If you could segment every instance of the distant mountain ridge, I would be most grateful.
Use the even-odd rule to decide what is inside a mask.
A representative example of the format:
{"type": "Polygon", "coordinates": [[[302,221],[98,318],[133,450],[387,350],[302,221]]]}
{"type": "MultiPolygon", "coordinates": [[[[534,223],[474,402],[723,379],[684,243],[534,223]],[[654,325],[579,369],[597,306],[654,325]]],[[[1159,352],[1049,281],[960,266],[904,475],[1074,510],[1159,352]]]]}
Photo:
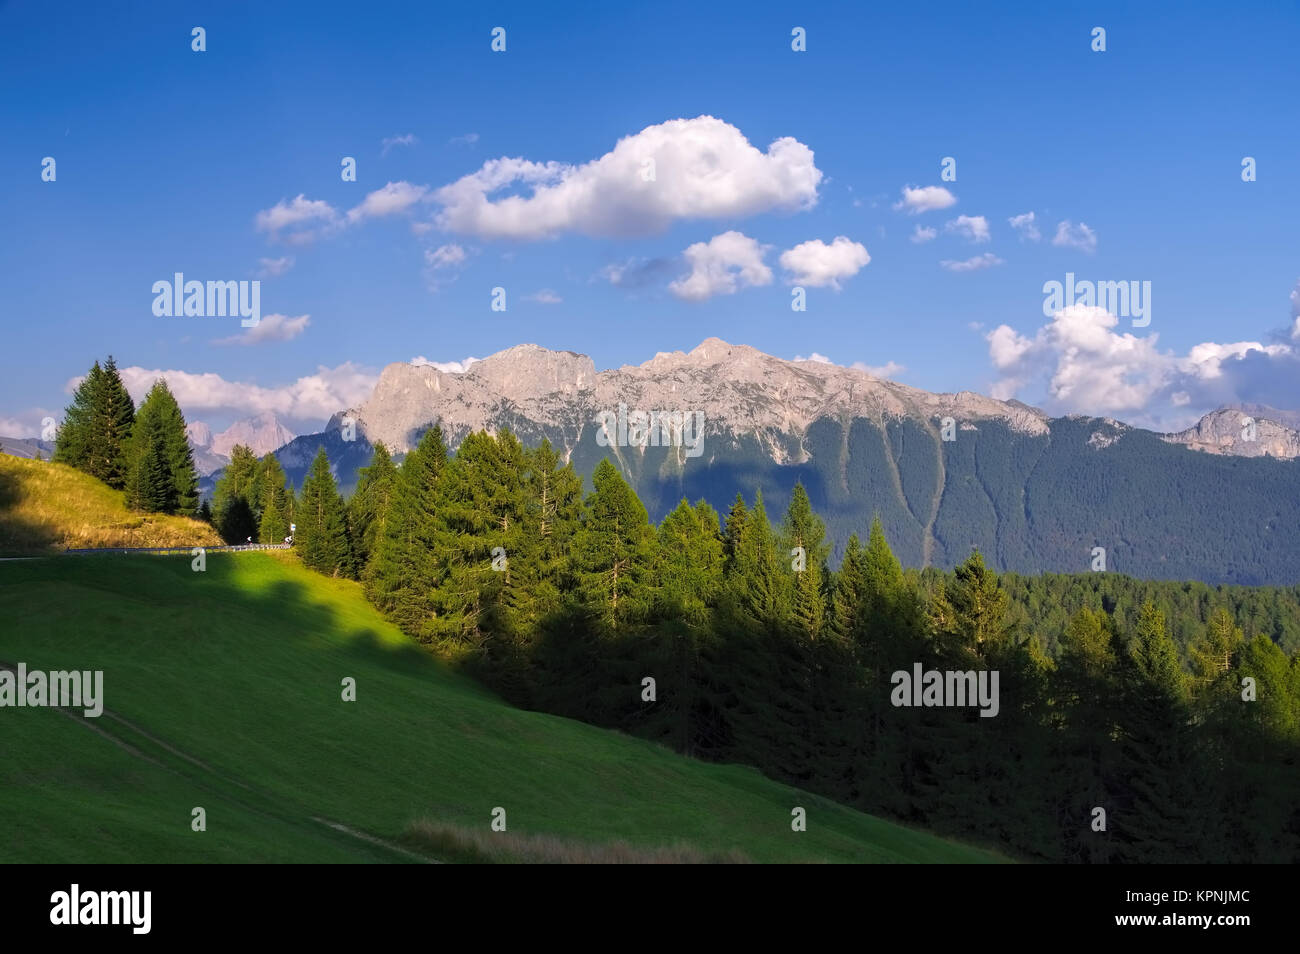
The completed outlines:
{"type": "Polygon", "coordinates": [[[1266,455],[1144,430],[1108,418],[1054,417],[1018,401],[1000,401],[974,393],[935,394],[820,361],[788,361],[712,337],[690,352],[661,353],[643,364],[598,372],[587,355],[520,344],[454,373],[403,363],[387,365],[367,402],[335,415],[323,433],[299,437],[275,451],[291,480],[299,487],[317,448],[324,447],[342,489],[350,491],[377,440],[399,455],[414,445],[425,430],[439,423],[453,449],[472,430],[509,428],[530,446],[546,439],[585,476],[606,456],[614,460],[657,521],[682,498],[705,499],[723,513],[740,491],[750,503],[759,489],[777,518],[797,480],[803,482],[839,553],[851,532],[863,533],[878,514],[896,552],[907,565],[953,566],[977,546],[994,567],[1026,573],[1087,571],[1104,548],[1106,570],[1153,578],[1197,579],[1212,583],[1293,583],[1300,578],[1300,463],[1292,458],[1286,427],[1256,424],[1266,455]],[[704,440],[698,458],[681,446],[608,446],[598,421],[623,405],[625,411],[703,412],[704,440]]]}
{"type": "Polygon", "coordinates": [[[214,434],[206,423],[198,420],[190,422],[187,427],[187,434],[194,454],[196,468],[201,476],[207,476],[228,465],[233,446],[241,444],[247,446],[259,457],[277,450],[294,439],[296,435],[281,424],[272,412],[264,412],[257,415],[237,421],[224,430],[214,434]]]}

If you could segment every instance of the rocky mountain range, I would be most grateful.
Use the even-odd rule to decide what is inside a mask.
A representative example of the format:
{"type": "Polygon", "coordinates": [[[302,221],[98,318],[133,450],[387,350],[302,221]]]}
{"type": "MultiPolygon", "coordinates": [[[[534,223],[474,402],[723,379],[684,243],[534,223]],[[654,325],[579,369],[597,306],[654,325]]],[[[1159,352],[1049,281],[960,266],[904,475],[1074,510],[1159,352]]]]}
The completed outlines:
{"type": "Polygon", "coordinates": [[[256,416],[236,421],[224,430],[214,434],[206,423],[196,420],[188,424],[187,433],[194,456],[196,468],[201,476],[207,476],[228,465],[233,446],[240,444],[247,446],[259,457],[277,450],[294,439],[296,435],[281,424],[272,412],[264,412],[256,416]]]}
{"type": "Polygon", "coordinates": [[[657,521],[683,497],[706,500],[724,512],[739,491],[751,502],[761,489],[769,511],[778,519],[797,480],[805,485],[839,553],[850,533],[863,534],[877,514],[904,564],[952,566],[976,547],[999,569],[1029,572],[1089,570],[1101,548],[1107,570],[1148,577],[1248,583],[1295,582],[1300,576],[1300,433],[1278,422],[1256,417],[1253,433],[1242,431],[1243,410],[1218,410],[1184,433],[1160,434],[1104,418],[1052,417],[1019,401],[1000,401],[970,392],[935,394],[822,361],[789,361],[711,337],[689,352],[662,353],[641,365],[598,371],[589,356],[524,344],[499,352],[458,373],[403,362],[387,365],[367,402],[334,415],[324,432],[294,439],[275,451],[291,480],[299,487],[316,450],[323,446],[343,490],[350,491],[379,440],[400,456],[438,423],[453,448],[472,430],[509,428],[530,446],[546,438],[583,475],[611,456],[657,521]]]}
{"type": "Polygon", "coordinates": [[[1255,457],[1267,456],[1284,459],[1300,458],[1300,432],[1263,415],[1279,417],[1284,415],[1271,409],[1251,406],[1251,411],[1234,408],[1223,408],[1203,416],[1197,424],[1186,430],[1164,436],[1166,440],[1208,453],[1255,457]]]}

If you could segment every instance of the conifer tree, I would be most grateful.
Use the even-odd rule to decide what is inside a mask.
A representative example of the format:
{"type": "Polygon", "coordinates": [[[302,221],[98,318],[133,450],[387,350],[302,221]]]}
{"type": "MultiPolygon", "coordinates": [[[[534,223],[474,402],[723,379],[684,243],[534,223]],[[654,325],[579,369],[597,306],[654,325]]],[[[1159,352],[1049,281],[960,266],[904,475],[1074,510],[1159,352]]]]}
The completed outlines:
{"type": "Polygon", "coordinates": [[[305,566],[327,575],[339,575],[346,573],[348,553],[343,506],[323,446],[314,459],[304,483],[300,502],[297,511],[297,532],[295,538],[295,548],[300,553],[305,566]]]}
{"type": "Polygon", "coordinates": [[[960,666],[974,662],[976,658],[985,658],[1003,648],[1010,636],[1011,629],[1008,618],[1009,600],[999,584],[995,573],[987,568],[979,551],[975,550],[964,562],[956,567],[944,593],[944,599],[939,605],[940,615],[938,623],[941,650],[960,666]]]}
{"type": "Polygon", "coordinates": [[[547,440],[526,454],[524,489],[526,501],[527,533],[537,541],[533,566],[518,567],[514,572],[528,574],[528,586],[532,594],[531,620],[535,621],[558,610],[563,595],[573,588],[571,544],[581,522],[583,503],[582,479],[575,472],[571,462],[561,467],[557,455],[547,440]]]}
{"type": "Polygon", "coordinates": [[[368,466],[360,469],[357,489],[349,501],[349,516],[359,571],[364,576],[384,532],[389,509],[398,479],[398,470],[384,444],[380,441],[374,445],[371,462],[368,466]]]}
{"type": "Polygon", "coordinates": [[[65,410],[64,417],[57,431],[54,460],[89,473],[94,455],[94,428],[96,424],[96,412],[103,393],[104,372],[97,359],[87,375],[78,385],[74,393],[72,402],[65,410]]]}
{"type": "Polygon", "coordinates": [[[257,539],[263,544],[280,544],[289,533],[289,521],[287,511],[287,498],[286,477],[282,467],[273,453],[268,453],[257,463],[251,484],[252,492],[250,508],[258,521],[257,539]]]}
{"type": "Polygon", "coordinates": [[[795,574],[791,586],[791,612],[793,620],[804,636],[810,639],[816,638],[821,631],[825,615],[825,564],[830,548],[825,542],[825,526],[813,511],[806,491],[801,482],[794,487],[781,532],[782,560],[788,560],[795,574]]]}
{"type": "Polygon", "coordinates": [[[729,519],[727,546],[732,552],[727,579],[728,599],[732,601],[742,614],[759,626],[771,628],[783,625],[790,615],[792,583],[786,562],[787,572],[782,572],[782,564],[778,562],[777,542],[767,517],[762,494],[759,490],[752,509],[738,512],[734,505],[729,519]]]}
{"type": "Polygon", "coordinates": [[[385,524],[366,582],[368,595],[378,608],[410,635],[425,642],[433,639],[437,621],[435,590],[441,581],[436,555],[437,548],[441,543],[438,526],[440,479],[447,464],[447,451],[441,429],[435,426],[423,434],[417,447],[408,453],[400,469],[385,524]]]}
{"type": "Polygon", "coordinates": [[[1222,683],[1232,670],[1234,658],[1244,639],[1243,634],[1225,608],[1220,607],[1211,614],[1204,633],[1189,648],[1192,664],[1193,681],[1198,690],[1206,690],[1222,683]]]}
{"type": "Polygon", "coordinates": [[[526,575],[512,571],[511,562],[522,568],[531,562],[535,540],[526,531],[526,506],[523,488],[523,450],[517,439],[507,430],[495,437],[484,432],[468,434],[447,466],[441,481],[438,529],[446,543],[437,549],[438,572],[437,603],[440,611],[436,635],[454,642],[460,650],[479,649],[491,634],[510,644],[516,639],[519,613],[527,611],[528,597],[522,585],[526,575]]]}
{"type": "Polygon", "coordinates": [[[232,448],[230,461],[214,489],[212,508],[215,527],[228,544],[243,544],[249,536],[260,536],[258,517],[253,505],[259,462],[251,449],[245,445],[236,445],[232,448]]]}
{"type": "Polygon", "coordinates": [[[645,508],[608,458],[603,458],[592,474],[593,491],[586,500],[581,528],[574,538],[574,553],[578,576],[577,583],[580,596],[596,618],[609,630],[616,631],[640,620],[649,607],[651,596],[650,574],[653,538],[645,508]]]}
{"type": "Polygon", "coordinates": [[[1124,845],[1122,859],[1172,863],[1188,856],[1205,837],[1203,826],[1206,816],[1194,808],[1198,799],[1209,795],[1209,786],[1189,728],[1189,714],[1185,705],[1186,677],[1179,661],[1177,648],[1168,634],[1164,613],[1149,601],[1143,604],[1135,631],[1123,658],[1124,691],[1121,703],[1121,768],[1118,774],[1122,784],[1116,798],[1117,834],[1124,845]]]}
{"type": "Polygon", "coordinates": [[[128,473],[127,447],[135,417],[135,406],[119,374],[114,358],[110,355],[104,367],[100,397],[96,404],[94,435],[94,463],[90,472],[117,490],[124,488],[128,473]]]}
{"type": "Polygon", "coordinates": [[[138,411],[124,453],[128,463],[126,485],[129,504],[137,509],[195,516],[198,506],[197,478],[183,414],[163,379],[159,379],[152,387],[138,411]],[[164,482],[159,475],[161,468],[168,475],[164,482]]]}

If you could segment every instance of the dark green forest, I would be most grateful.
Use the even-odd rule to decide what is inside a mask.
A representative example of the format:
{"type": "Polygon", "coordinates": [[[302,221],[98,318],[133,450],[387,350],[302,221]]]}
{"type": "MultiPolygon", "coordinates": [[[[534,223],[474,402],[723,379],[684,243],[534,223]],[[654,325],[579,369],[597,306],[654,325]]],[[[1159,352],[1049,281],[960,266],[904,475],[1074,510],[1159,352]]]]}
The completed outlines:
{"type": "MultiPolygon", "coordinates": [[[[754,434],[709,431],[703,457],[684,460],[673,447],[622,448],[598,446],[591,430],[572,423],[545,425],[505,413],[501,421],[530,448],[548,439],[555,447],[573,448],[569,458],[585,480],[608,455],[631,485],[657,524],[683,499],[704,500],[723,512],[738,491],[750,500],[761,488],[774,511],[785,511],[796,483],[801,485],[826,526],[833,564],[838,565],[848,540],[878,517],[896,555],[905,566],[954,568],[976,547],[995,570],[1022,573],[1078,573],[1090,571],[1093,547],[1105,547],[1109,571],[1155,580],[1200,580],[1212,584],[1294,585],[1300,576],[1300,461],[1213,455],[1170,444],[1151,432],[1090,418],[1054,418],[1046,435],[1024,434],[999,421],[983,420],[957,427],[954,441],[942,441],[937,422],[909,418],[817,420],[804,435],[767,434],[779,447],[764,446],[754,434]]],[[[351,493],[371,450],[364,440],[343,441],[337,429],[299,438],[276,453],[292,481],[302,482],[318,447],[324,445],[341,490],[351,493]]],[[[459,431],[443,435],[453,449],[467,436],[459,431]]]]}
{"type": "MultiPolygon", "coordinates": [[[[1300,671],[1300,591],[1143,580],[1107,572],[1027,577],[995,574],[978,549],[968,549],[953,571],[905,571],[892,550],[882,517],[850,537],[834,570],[827,527],[798,483],[778,517],[759,494],[737,495],[725,511],[683,499],[656,525],[631,485],[608,459],[595,465],[589,485],[544,442],[528,449],[511,433],[466,435],[454,455],[434,427],[399,466],[381,446],[347,501],[339,494],[324,449],[317,454],[293,506],[302,560],[319,572],[360,578],[370,601],[403,629],[519,705],[628,731],[702,759],[752,764],[768,774],[862,809],[1007,850],[1025,859],[1076,862],[1300,861],[1300,671]],[[924,670],[998,672],[999,714],[987,719],[974,707],[901,707],[891,703],[891,675],[920,663],[924,670]]],[[[228,473],[217,487],[218,514],[247,508],[251,525],[266,520],[267,490],[253,475],[270,470],[241,449],[242,492],[228,473]]]]}

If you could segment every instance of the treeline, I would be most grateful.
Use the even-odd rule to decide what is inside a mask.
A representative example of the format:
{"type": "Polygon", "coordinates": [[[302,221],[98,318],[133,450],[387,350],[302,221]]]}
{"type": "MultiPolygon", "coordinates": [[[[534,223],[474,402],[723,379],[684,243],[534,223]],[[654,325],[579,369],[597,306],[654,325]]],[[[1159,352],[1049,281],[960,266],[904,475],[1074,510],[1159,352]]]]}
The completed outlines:
{"type": "MultiPolygon", "coordinates": [[[[512,434],[471,434],[453,457],[435,427],[397,468],[381,447],[349,502],[340,499],[322,452],[315,460],[296,510],[303,560],[322,572],[359,577],[373,603],[406,631],[463,664],[515,703],[637,733],[701,758],[752,764],[773,776],[872,812],[1050,861],[1300,861],[1300,665],[1261,630],[1242,631],[1229,603],[1197,605],[1201,620],[1181,653],[1158,599],[1145,599],[1135,612],[1095,590],[1048,640],[975,552],[950,574],[904,572],[876,521],[864,545],[854,536],[837,571],[831,572],[824,524],[799,485],[779,523],[770,521],[760,494],[751,504],[739,496],[726,514],[683,500],[656,528],[637,496],[607,459],[594,470],[591,493],[547,444],[526,450],[512,434]],[[975,707],[900,707],[891,702],[893,672],[922,669],[998,672],[999,714],[985,719],[975,707]]],[[[1010,588],[1038,610],[1062,596],[1067,576],[1036,585],[1013,577],[1010,588]]]]}
{"type": "Polygon", "coordinates": [[[139,408],[135,408],[111,356],[102,367],[97,360],[77,388],[57,433],[54,459],[88,473],[116,489],[125,490],[127,505],[135,510],[197,516],[199,500],[197,475],[181,409],[163,380],[156,381],[139,408]]]}
{"type": "MultiPolygon", "coordinates": [[[[1023,626],[1031,627],[1053,656],[1059,655],[1063,637],[1070,620],[1084,608],[1112,615],[1121,631],[1132,631],[1145,604],[1152,603],[1165,614],[1168,627],[1185,663],[1190,664],[1189,648],[1196,642],[1217,610],[1224,609],[1247,634],[1268,636],[1291,656],[1300,651],[1300,585],[1281,587],[1257,587],[1186,581],[1146,580],[1109,572],[1083,572],[1075,574],[1000,575],[1000,580],[1012,603],[1012,614],[1023,626]]],[[[941,585],[944,574],[934,569],[922,573],[927,586],[941,585]]]]}

